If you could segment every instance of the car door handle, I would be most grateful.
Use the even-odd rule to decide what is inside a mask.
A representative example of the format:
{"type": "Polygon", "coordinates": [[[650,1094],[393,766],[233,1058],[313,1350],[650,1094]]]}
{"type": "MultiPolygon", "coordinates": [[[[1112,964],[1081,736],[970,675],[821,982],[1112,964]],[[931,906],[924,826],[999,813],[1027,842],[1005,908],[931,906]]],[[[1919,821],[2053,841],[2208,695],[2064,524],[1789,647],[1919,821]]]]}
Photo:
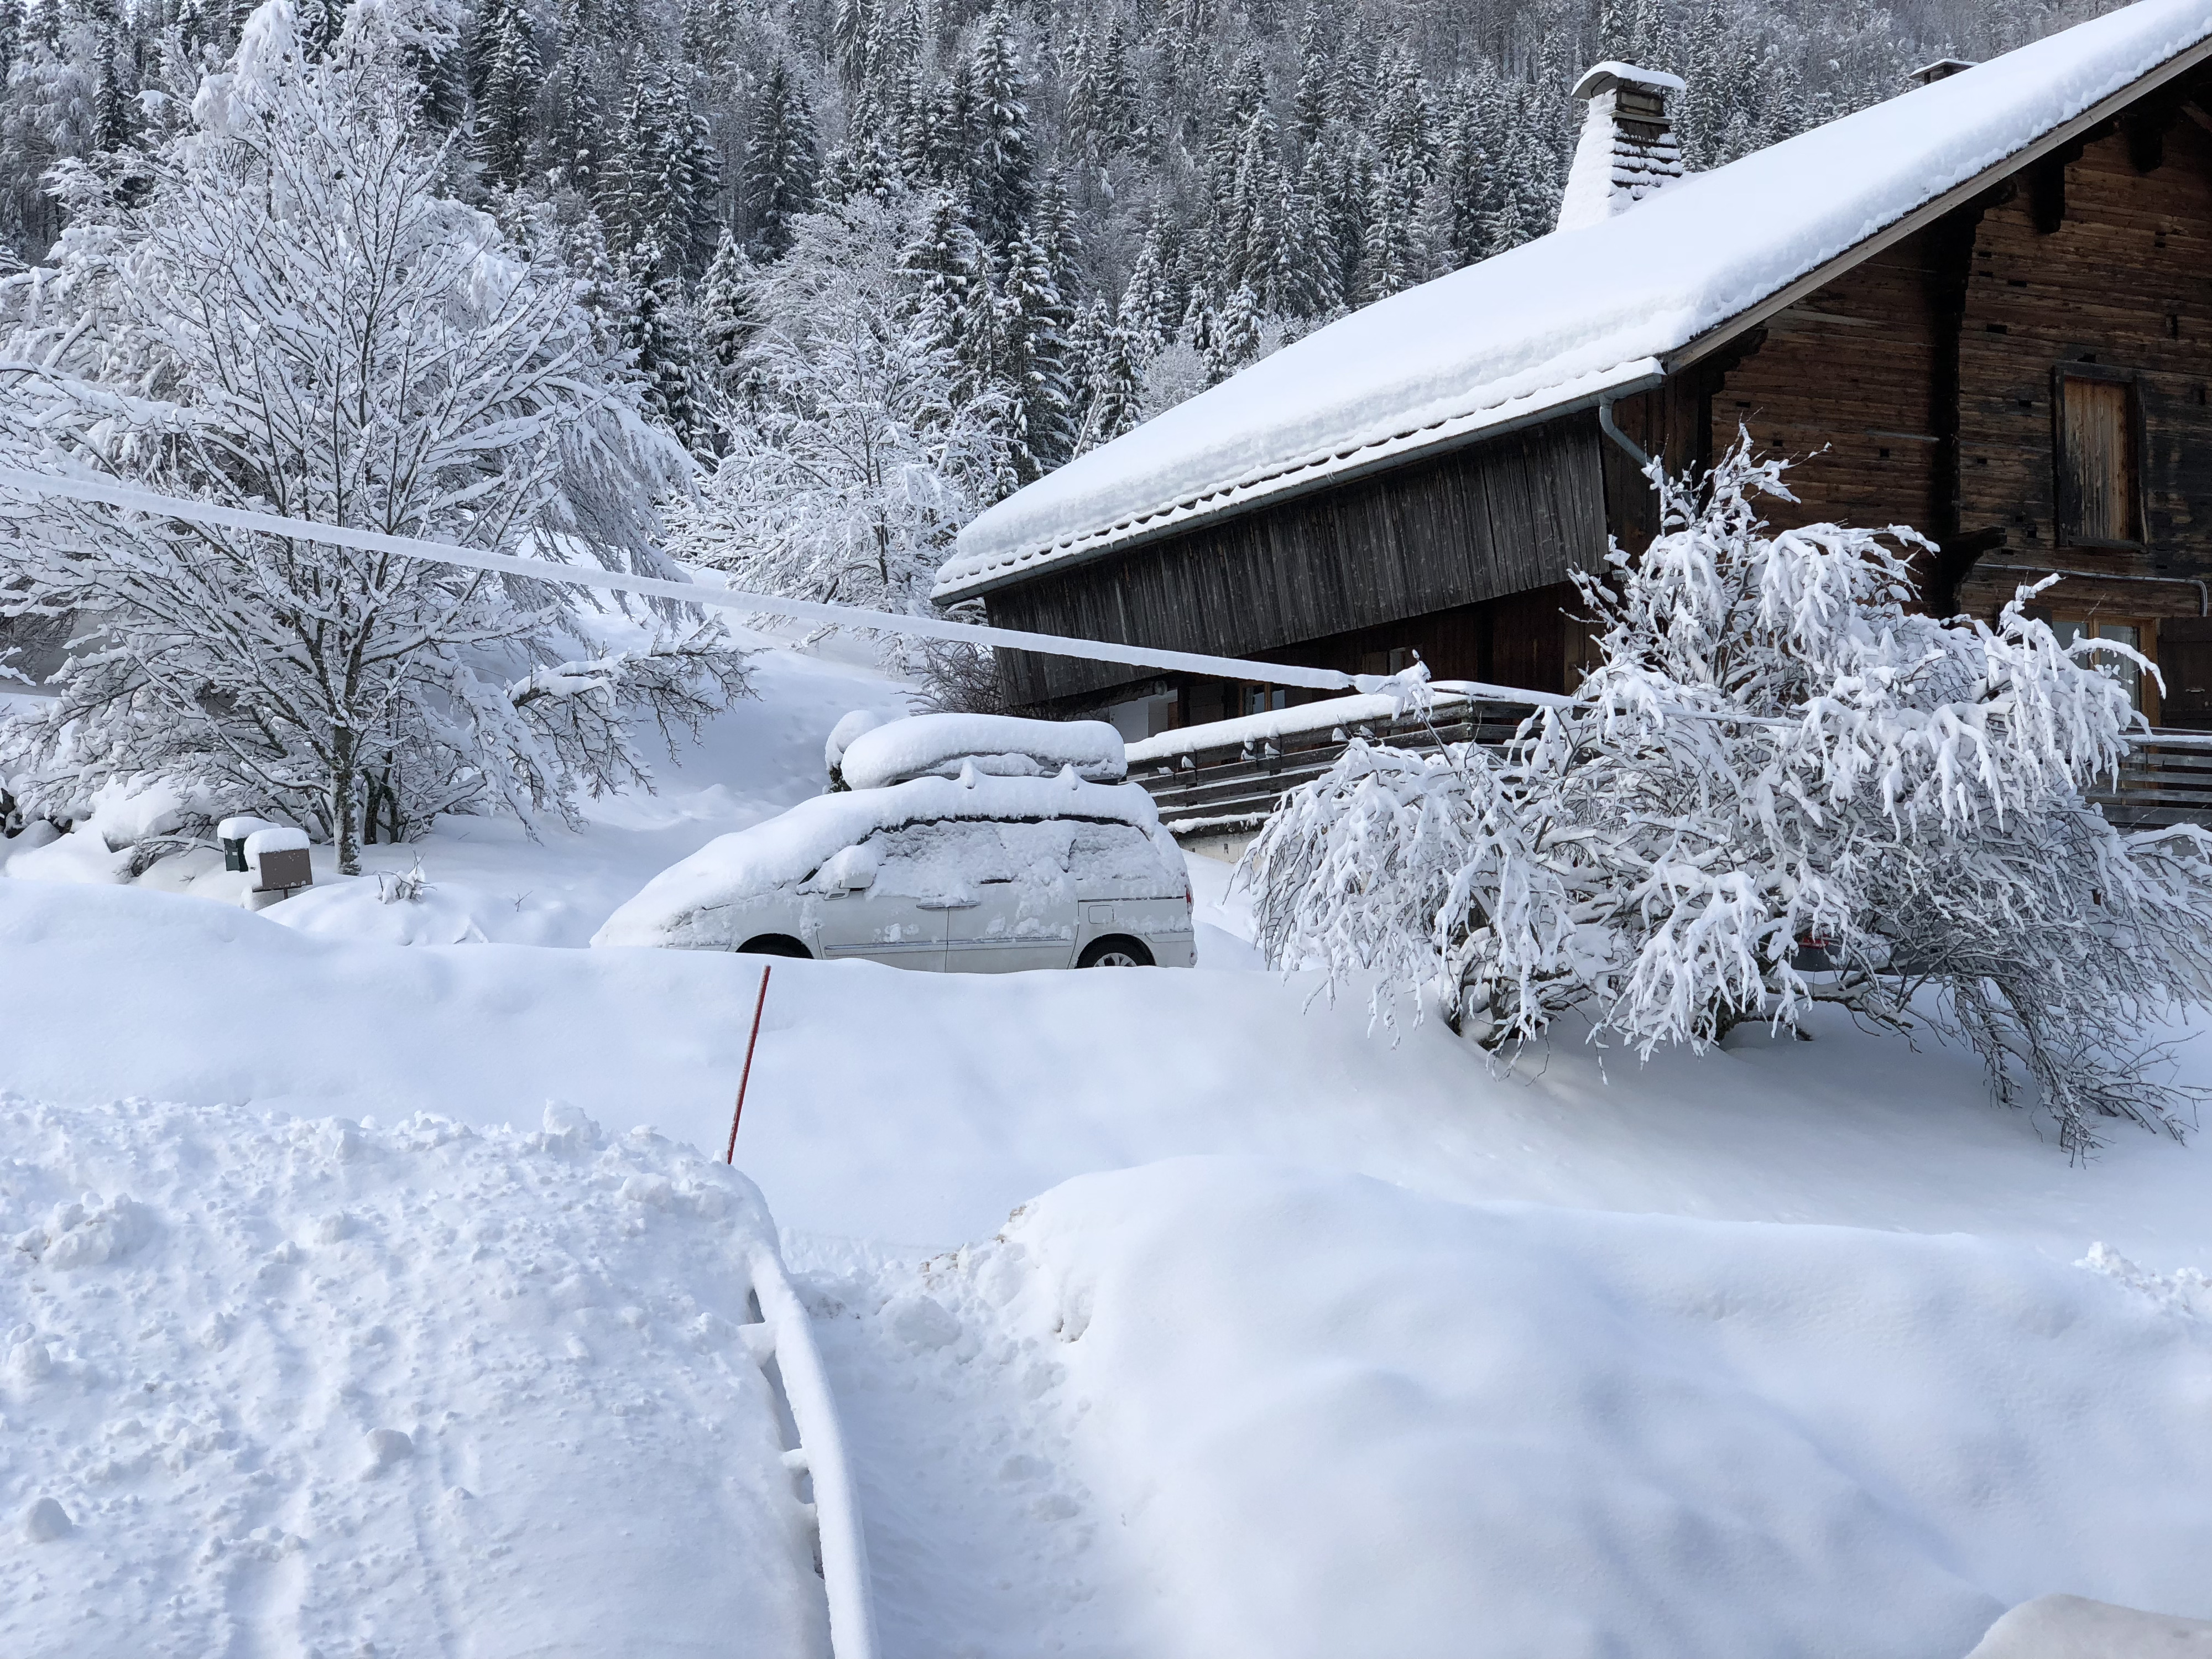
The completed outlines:
{"type": "Polygon", "coordinates": [[[924,910],[954,910],[977,907],[981,901],[971,899],[963,901],[944,900],[929,900],[917,901],[916,908],[924,910]]]}

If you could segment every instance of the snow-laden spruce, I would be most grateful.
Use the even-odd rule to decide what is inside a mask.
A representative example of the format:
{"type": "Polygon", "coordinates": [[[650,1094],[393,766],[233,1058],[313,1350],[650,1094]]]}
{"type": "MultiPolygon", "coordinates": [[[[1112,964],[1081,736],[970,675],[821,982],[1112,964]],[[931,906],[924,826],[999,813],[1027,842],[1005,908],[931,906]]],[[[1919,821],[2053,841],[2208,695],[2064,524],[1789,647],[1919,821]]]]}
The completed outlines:
{"type": "Polygon", "coordinates": [[[997,494],[1006,459],[1000,393],[969,387],[913,254],[945,198],[899,191],[884,200],[859,195],[830,210],[798,218],[789,253],[750,275],[741,303],[757,324],[734,356],[735,395],[722,418],[728,452],[696,495],[672,504],[668,549],[678,556],[731,572],[736,585],[756,591],[899,612],[933,613],[927,594],[958,527],[997,494]]]}
{"type": "Polygon", "coordinates": [[[2115,771],[2141,720],[2112,665],[2148,661],[2107,640],[2062,641],[2016,598],[1993,626],[1912,613],[1910,556],[1923,538],[1821,525],[1771,532],[1759,498],[1790,499],[1780,462],[1752,459],[1747,438],[1713,471],[1705,494],[1656,474],[1664,529],[1641,556],[1613,552],[1609,580],[1580,578],[1602,656],[1568,708],[1539,711],[1498,755],[1464,744],[1424,754],[1354,741],[1330,772],[1291,794],[1247,855],[1261,945],[1275,963],[1376,971],[1377,1013],[1429,999],[1507,1051],[1571,1009],[1643,1055],[1674,1042],[1702,1048],[1747,1018],[1793,1028],[1813,1002],[1838,1002],[1875,1024],[1909,1030],[1917,1020],[1973,1045],[2002,1100],[2039,1099],[2075,1154],[2096,1145],[2095,1120],[2115,1117],[2179,1133],[2180,1093],[2145,1075],[2157,1048],[2131,1034],[2212,988],[2212,839],[2193,827],[2122,833],[2083,794],[2115,771]]]}
{"type": "MultiPolygon", "coordinates": [[[[188,126],[127,173],[64,172],[71,222],[50,260],[0,287],[6,395],[0,438],[12,461],[85,471],[161,491],[397,534],[671,574],[648,549],[651,495],[689,471],[689,459],[639,416],[636,392],[549,253],[518,249],[491,219],[444,194],[449,155],[421,118],[406,32],[382,6],[356,7],[329,55],[309,61],[284,0],[254,12],[230,66],[198,83],[188,126]]],[[[593,643],[572,590],[75,503],[12,502],[0,519],[0,617],[70,618],[73,638],[52,701],[0,726],[0,766],[30,769],[10,786],[30,805],[64,817],[106,781],[149,771],[197,786],[210,817],[245,808],[313,823],[352,872],[362,833],[400,839],[449,811],[568,811],[576,794],[646,776],[629,724],[641,711],[690,725],[744,684],[721,629],[666,612],[626,651],[593,643]]]]}

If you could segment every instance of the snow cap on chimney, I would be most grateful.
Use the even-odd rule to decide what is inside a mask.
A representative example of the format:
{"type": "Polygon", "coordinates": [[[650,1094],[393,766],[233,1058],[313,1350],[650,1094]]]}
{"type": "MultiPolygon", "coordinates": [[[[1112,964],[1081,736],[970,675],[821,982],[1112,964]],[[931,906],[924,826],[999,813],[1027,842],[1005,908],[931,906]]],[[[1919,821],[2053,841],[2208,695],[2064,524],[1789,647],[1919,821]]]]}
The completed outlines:
{"type": "Polygon", "coordinates": [[[1589,105],[1562,199],[1556,229],[1567,230],[1600,223],[1682,176],[1683,168],[1668,105],[1669,95],[1684,90],[1685,82],[1674,75],[1609,60],[1593,66],[1574,87],[1574,96],[1589,105]]]}
{"type": "Polygon", "coordinates": [[[1924,86],[1976,67],[1974,62],[1952,58],[1942,58],[1909,71],[1909,78],[1917,83],[1924,86]]]}

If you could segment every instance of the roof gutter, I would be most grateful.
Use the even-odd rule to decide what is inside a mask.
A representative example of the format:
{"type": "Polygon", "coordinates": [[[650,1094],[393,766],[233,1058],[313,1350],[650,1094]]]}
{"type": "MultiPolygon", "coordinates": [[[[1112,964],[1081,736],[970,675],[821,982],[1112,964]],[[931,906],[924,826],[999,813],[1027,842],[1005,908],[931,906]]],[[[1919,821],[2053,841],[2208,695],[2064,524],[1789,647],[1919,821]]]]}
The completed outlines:
{"type": "Polygon", "coordinates": [[[1769,296],[1700,334],[1662,359],[1669,376],[1699,361],[1832,281],[1835,276],[1924,228],[1990,188],[1995,179],[2011,174],[2063,148],[2149,94],[2212,60],[2212,37],[2208,37],[2120,88],[2086,110],[1880,230],[1856,242],[1769,296]]]}
{"type": "Polygon", "coordinates": [[[1629,456],[1641,471],[1649,472],[1652,459],[1617,424],[1613,413],[1613,405],[1624,393],[1617,392],[1599,398],[1596,405],[1597,420],[1601,432],[1629,456]]]}

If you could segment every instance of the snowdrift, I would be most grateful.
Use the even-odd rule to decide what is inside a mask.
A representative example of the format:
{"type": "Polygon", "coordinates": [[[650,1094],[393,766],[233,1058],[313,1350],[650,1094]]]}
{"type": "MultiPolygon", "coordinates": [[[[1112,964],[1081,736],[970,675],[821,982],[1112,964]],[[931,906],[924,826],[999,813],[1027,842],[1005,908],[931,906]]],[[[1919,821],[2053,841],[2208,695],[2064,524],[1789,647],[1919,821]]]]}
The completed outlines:
{"type": "Polygon", "coordinates": [[[748,1254],[775,1237],[759,1194],[744,1178],[649,1133],[606,1138],[575,1108],[548,1107],[540,1131],[481,1133],[427,1116],[390,1126],[142,1103],[64,1109],[0,1098],[0,1217],[14,1243],[0,1317],[7,1331],[0,1483],[17,1536],[0,1556],[0,1650],[22,1659],[134,1652],[330,1652],[805,1656],[828,1653],[825,1605],[769,1384],[747,1342],[748,1254]]]}
{"type": "MultiPolygon", "coordinates": [[[[1517,1198],[1576,1206],[1977,1233],[2026,1240],[2070,1261],[2097,1238],[2161,1271],[2208,1261],[2203,1150],[2139,1133],[2119,1136],[2087,1168],[2071,1168],[2027,1114],[1992,1106],[1972,1055],[1865,1036],[1840,1017],[1816,1018],[1812,1044],[1741,1032],[1702,1060],[1671,1054],[1644,1067],[1591,1054],[1570,1030],[1541,1060],[1503,1077],[1432,1020],[1393,1041],[1370,1036],[1364,998],[1312,1004],[1312,981],[1246,971],[923,975],[862,963],[777,963],[765,1010],[738,1154],[787,1229],[946,1249],[988,1233],[1016,1204],[1077,1175],[1198,1152],[1245,1152],[1365,1173],[1455,1199],[1517,1198]]],[[[0,1085],[42,1099],[94,1103],[130,1096],[393,1121],[424,1110],[482,1126],[534,1125],[548,1097],[567,1098],[617,1130],[646,1125],[719,1152],[744,1055],[762,961],[726,952],[385,945],[307,936],[239,909],[136,889],[0,881],[0,1085]]],[[[2200,1041],[2185,1048],[2185,1079],[2212,1083],[2212,1057],[2200,1041]]]]}
{"type": "MultiPolygon", "coordinates": [[[[1096,1522],[1096,1540],[1062,1569],[1122,1621],[1102,1630],[1097,1606],[1062,1611],[1052,1634],[1073,1644],[1166,1656],[1650,1655],[1959,1656],[2012,1603],[2056,1588],[2191,1617],[2212,1613],[2212,1444],[2203,1432],[2205,1376],[2212,1370],[2212,1285],[2066,1263],[1980,1240],[1433,1201],[1378,1182],[1246,1160],[1209,1158],[1077,1179],[1024,1207],[997,1238],[935,1264],[877,1313],[894,1343],[923,1354],[922,1378],[998,1369],[1004,1393],[1035,1392],[1059,1442],[1051,1484],[1096,1522]]],[[[1000,1482],[1048,1480],[1032,1453],[1000,1482]]],[[[869,1306],[850,1285],[829,1280],[823,1300],[869,1306]]]]}

